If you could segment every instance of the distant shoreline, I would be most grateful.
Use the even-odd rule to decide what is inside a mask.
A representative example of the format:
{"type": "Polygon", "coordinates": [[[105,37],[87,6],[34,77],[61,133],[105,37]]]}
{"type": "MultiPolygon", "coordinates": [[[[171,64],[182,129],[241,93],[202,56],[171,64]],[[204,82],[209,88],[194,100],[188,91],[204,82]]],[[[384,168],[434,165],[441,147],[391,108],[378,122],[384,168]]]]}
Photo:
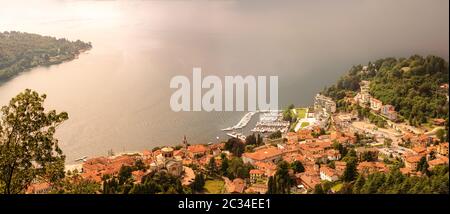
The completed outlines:
{"type": "Polygon", "coordinates": [[[89,53],[87,52],[93,48],[87,48],[89,49],[84,49],[80,50],[78,54],[77,54],[72,57],[64,59],[64,60],[52,63],[40,65],[38,65],[34,67],[28,68],[21,71],[12,76],[5,78],[0,77],[0,87],[3,83],[4,84],[18,76],[23,73],[29,72],[35,69],[40,68],[45,68],[50,67],[56,65],[58,65],[78,59],[79,56],[84,53],[89,53]]]}
{"type": "Polygon", "coordinates": [[[60,64],[76,59],[82,53],[92,49],[92,44],[89,42],[85,42],[78,40],[74,41],[70,41],[64,38],[57,38],[49,36],[44,36],[37,34],[13,31],[8,32],[0,32],[0,50],[2,50],[2,55],[0,63],[0,85],[12,79],[21,73],[26,72],[39,67],[43,67],[60,64]]]}

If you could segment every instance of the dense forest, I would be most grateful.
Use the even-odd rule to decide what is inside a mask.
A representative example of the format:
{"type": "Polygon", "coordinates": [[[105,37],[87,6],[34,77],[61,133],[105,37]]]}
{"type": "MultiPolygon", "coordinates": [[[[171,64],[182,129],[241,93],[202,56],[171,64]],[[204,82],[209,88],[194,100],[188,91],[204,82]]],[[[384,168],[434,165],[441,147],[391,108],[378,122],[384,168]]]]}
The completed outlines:
{"type": "Polygon", "coordinates": [[[423,57],[418,55],[414,55],[408,58],[390,58],[380,59],[374,62],[369,62],[366,66],[360,65],[354,66],[349,70],[347,74],[340,78],[337,84],[325,89],[322,93],[333,98],[339,103],[345,97],[349,95],[354,95],[359,89],[359,83],[362,79],[371,81],[370,86],[370,92],[372,96],[380,100],[385,104],[389,104],[393,105],[403,118],[413,125],[419,125],[427,122],[429,118],[441,118],[448,119],[448,112],[449,112],[446,95],[449,91],[440,88],[441,85],[449,82],[449,73],[448,62],[441,58],[436,56],[431,56],[423,57]]]}
{"type": "Polygon", "coordinates": [[[38,66],[46,66],[54,64],[58,64],[64,61],[74,59],[81,51],[92,48],[91,43],[86,43],[79,40],[75,41],[69,41],[66,39],[57,39],[53,37],[45,36],[34,34],[11,31],[12,32],[0,32],[0,81],[4,81],[28,69],[38,66]]]}

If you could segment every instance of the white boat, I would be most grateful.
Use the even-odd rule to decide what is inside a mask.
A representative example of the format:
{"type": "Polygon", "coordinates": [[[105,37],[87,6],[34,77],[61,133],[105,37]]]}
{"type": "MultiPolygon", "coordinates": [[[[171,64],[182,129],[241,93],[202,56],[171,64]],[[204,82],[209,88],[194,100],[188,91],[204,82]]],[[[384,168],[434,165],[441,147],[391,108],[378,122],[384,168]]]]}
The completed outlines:
{"type": "Polygon", "coordinates": [[[87,156],[83,156],[83,157],[76,159],[75,162],[83,161],[84,162],[87,158],[87,156]]]}

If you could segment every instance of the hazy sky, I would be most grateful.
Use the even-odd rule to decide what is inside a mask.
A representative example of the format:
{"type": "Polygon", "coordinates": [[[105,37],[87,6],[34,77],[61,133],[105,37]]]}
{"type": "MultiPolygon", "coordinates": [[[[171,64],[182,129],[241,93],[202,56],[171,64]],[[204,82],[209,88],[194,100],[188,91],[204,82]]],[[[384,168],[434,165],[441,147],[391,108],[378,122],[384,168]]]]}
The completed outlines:
{"type": "Polygon", "coordinates": [[[292,103],[298,106],[312,105],[314,95],[326,86],[331,85],[353,65],[388,57],[407,57],[413,54],[440,56],[449,60],[449,0],[317,0],[303,1],[235,0],[101,1],[13,0],[0,0],[0,31],[15,30],[93,42],[93,49],[76,60],[47,68],[40,68],[24,73],[0,86],[0,105],[25,88],[31,88],[49,95],[46,103],[53,108],[69,112],[70,119],[58,132],[61,138],[61,145],[70,160],[86,155],[92,155],[105,152],[112,147],[116,152],[123,149],[138,150],[158,145],[169,145],[179,143],[183,135],[187,135],[190,143],[204,143],[215,140],[221,129],[233,125],[238,122],[242,114],[232,112],[228,114],[219,112],[175,113],[170,110],[169,102],[172,91],[169,87],[169,80],[175,75],[192,75],[192,67],[202,67],[203,75],[279,75],[279,102],[281,108],[292,103]]]}
{"type": "MultiPolygon", "coordinates": [[[[123,24],[132,19],[141,19],[144,25],[148,25],[148,32],[152,34],[155,29],[174,33],[185,32],[188,27],[190,32],[200,31],[212,35],[216,33],[240,36],[244,42],[254,40],[255,34],[264,39],[271,39],[270,43],[284,49],[293,49],[300,48],[307,51],[307,55],[300,57],[308,61],[316,59],[321,54],[343,56],[361,55],[364,60],[366,55],[383,57],[390,56],[409,55],[413,53],[438,55],[448,59],[449,33],[449,0],[316,0],[312,1],[288,0],[184,0],[150,0],[148,6],[142,6],[141,1],[117,1],[113,4],[102,1],[24,0],[13,1],[1,0],[0,15],[0,30],[28,30],[27,23],[41,20],[45,26],[35,26],[37,32],[52,33],[52,31],[44,29],[52,21],[66,21],[72,19],[97,20],[108,20],[108,24],[123,24]],[[298,38],[296,43],[291,42],[292,38],[298,38]],[[223,12],[224,4],[227,11],[223,12]]],[[[73,33],[76,35],[61,35],[76,38],[82,37],[88,33],[73,33]]],[[[55,25],[53,36],[62,32],[59,25],[55,25]]],[[[92,38],[81,38],[87,40],[92,40],[92,38]]],[[[359,58],[353,62],[359,62],[359,58]]]]}

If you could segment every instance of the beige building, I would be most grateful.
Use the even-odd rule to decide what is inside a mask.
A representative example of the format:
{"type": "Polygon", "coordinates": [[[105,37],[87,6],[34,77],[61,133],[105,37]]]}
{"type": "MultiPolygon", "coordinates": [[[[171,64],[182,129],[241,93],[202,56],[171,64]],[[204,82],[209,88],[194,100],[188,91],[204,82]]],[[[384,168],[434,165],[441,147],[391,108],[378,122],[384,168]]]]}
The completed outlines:
{"type": "Polygon", "coordinates": [[[173,148],[168,147],[164,147],[166,148],[161,149],[161,154],[159,154],[154,162],[150,164],[150,170],[157,170],[155,171],[165,170],[169,173],[175,176],[181,176],[181,175],[183,171],[182,160],[179,156],[174,157],[173,152],[174,152],[173,148]]]}

